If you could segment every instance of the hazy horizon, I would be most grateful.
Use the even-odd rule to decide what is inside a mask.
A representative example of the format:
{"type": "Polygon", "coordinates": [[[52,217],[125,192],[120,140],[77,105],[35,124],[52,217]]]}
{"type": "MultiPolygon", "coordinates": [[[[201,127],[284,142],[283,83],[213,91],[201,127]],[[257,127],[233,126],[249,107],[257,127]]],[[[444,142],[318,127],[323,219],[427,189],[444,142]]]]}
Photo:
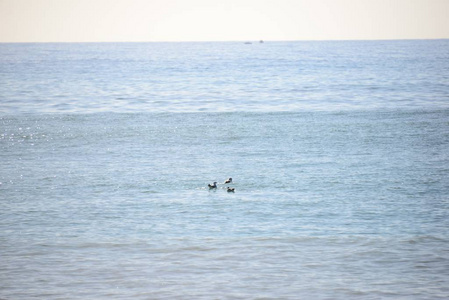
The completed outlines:
{"type": "Polygon", "coordinates": [[[183,42],[250,41],[264,40],[269,41],[386,40],[449,39],[449,1],[443,0],[282,0],[275,1],[235,0],[224,2],[216,0],[151,0],[118,0],[112,2],[105,0],[0,0],[0,42],[5,43],[50,42],[183,42]]]}
{"type": "Polygon", "coordinates": [[[246,42],[257,43],[261,41],[264,43],[269,42],[336,42],[367,41],[399,41],[440,40],[449,40],[449,38],[401,38],[393,38],[389,39],[317,39],[313,40],[309,39],[295,40],[274,40],[276,39],[268,40],[264,39],[226,40],[187,40],[177,41],[173,40],[153,41],[41,41],[33,42],[35,41],[13,42],[0,42],[0,44],[36,44],[40,43],[44,44],[46,43],[50,44],[55,43],[77,43],[81,44],[84,43],[88,44],[103,43],[235,43],[246,42]]]}

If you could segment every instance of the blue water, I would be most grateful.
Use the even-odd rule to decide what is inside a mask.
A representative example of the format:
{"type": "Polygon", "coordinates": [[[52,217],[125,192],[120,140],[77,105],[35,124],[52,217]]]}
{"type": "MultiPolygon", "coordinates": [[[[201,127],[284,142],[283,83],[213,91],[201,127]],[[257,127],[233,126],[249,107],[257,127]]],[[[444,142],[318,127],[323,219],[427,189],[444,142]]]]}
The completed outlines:
{"type": "Polygon", "coordinates": [[[448,299],[449,291],[449,40],[423,41],[297,42],[235,43],[9,44],[0,44],[0,292],[0,299],[400,299],[448,299]],[[209,190],[206,184],[218,181],[218,190],[209,190]],[[229,176],[235,180],[232,184],[222,184],[229,176]],[[235,188],[235,193],[226,192],[227,185],[235,188]]]}
{"type": "Polygon", "coordinates": [[[145,43],[53,44],[0,44],[0,111],[7,113],[82,112],[176,112],[273,111],[372,109],[449,108],[448,96],[449,40],[425,41],[277,42],[247,45],[240,43],[145,43]]]}

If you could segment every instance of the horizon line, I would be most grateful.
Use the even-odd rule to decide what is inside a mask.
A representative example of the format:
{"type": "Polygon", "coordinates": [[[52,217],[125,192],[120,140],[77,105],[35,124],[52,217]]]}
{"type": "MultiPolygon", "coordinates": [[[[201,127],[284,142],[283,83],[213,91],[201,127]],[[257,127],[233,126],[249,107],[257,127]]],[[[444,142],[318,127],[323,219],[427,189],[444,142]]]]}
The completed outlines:
{"type": "Polygon", "coordinates": [[[440,40],[449,40],[449,36],[448,38],[391,38],[369,39],[278,39],[270,39],[266,40],[262,39],[230,40],[182,40],[178,41],[174,40],[165,40],[149,41],[151,40],[143,41],[100,41],[22,41],[18,42],[6,41],[0,41],[0,44],[36,44],[40,43],[44,44],[57,43],[80,43],[78,44],[84,43],[88,44],[101,43],[215,43],[213,42],[222,43],[239,43],[252,42],[256,43],[263,42],[308,42],[349,41],[397,41],[440,40]]]}

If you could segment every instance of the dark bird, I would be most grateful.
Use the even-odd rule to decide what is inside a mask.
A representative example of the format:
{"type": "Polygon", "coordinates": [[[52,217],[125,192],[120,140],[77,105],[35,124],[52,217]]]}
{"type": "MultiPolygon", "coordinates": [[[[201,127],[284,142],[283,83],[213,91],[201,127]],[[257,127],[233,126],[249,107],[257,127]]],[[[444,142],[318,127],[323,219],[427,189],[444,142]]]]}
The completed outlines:
{"type": "Polygon", "coordinates": [[[208,184],[209,189],[216,189],[217,187],[217,182],[215,182],[211,185],[212,184],[208,184]]]}
{"type": "Polygon", "coordinates": [[[227,192],[235,192],[235,188],[233,188],[227,187],[227,192]]]}
{"type": "Polygon", "coordinates": [[[223,183],[227,184],[232,183],[232,178],[229,178],[223,183]]]}

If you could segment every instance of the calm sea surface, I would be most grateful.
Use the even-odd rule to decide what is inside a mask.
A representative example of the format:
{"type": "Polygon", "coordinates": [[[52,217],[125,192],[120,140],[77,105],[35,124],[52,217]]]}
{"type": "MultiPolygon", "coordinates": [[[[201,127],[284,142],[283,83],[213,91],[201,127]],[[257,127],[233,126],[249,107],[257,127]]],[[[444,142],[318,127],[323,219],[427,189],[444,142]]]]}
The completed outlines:
{"type": "Polygon", "coordinates": [[[449,40],[423,41],[297,42],[231,43],[0,44],[0,299],[419,299],[449,299],[449,40]],[[217,190],[208,190],[207,183],[218,182],[217,190]],[[228,177],[234,178],[233,184],[223,184],[228,177]],[[235,193],[226,192],[228,186],[235,188],[235,193]]]}

